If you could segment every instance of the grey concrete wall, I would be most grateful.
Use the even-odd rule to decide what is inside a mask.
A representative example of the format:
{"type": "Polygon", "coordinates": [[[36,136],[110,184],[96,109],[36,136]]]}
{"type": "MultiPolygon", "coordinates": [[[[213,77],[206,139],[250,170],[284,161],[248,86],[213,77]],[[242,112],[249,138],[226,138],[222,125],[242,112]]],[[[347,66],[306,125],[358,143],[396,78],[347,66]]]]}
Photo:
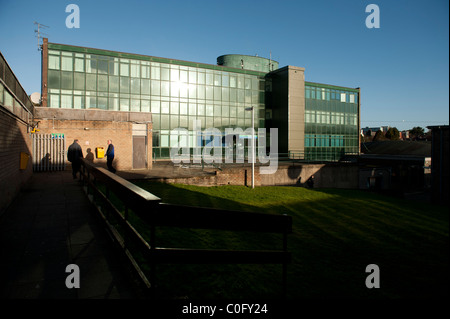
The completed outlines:
{"type": "Polygon", "coordinates": [[[287,165],[279,167],[276,173],[273,174],[261,175],[260,178],[262,186],[276,185],[294,185],[303,186],[310,177],[314,174],[314,187],[323,188],[340,188],[357,189],[359,186],[359,169],[357,165],[327,164],[296,164],[294,165],[287,165]]]}
{"type": "Polygon", "coordinates": [[[305,107],[305,91],[304,68],[288,66],[288,139],[288,148],[290,152],[304,152],[305,107]]]}
{"type": "MultiPolygon", "coordinates": [[[[314,187],[319,188],[333,188],[358,189],[359,185],[359,169],[357,165],[347,164],[297,164],[293,165],[281,165],[274,174],[259,174],[259,167],[255,167],[255,186],[305,186],[306,181],[314,174],[314,187]]],[[[169,183],[178,183],[205,186],[236,185],[240,185],[251,186],[251,167],[229,168],[224,167],[223,171],[216,171],[212,176],[181,177],[161,178],[156,180],[169,183]]]]}

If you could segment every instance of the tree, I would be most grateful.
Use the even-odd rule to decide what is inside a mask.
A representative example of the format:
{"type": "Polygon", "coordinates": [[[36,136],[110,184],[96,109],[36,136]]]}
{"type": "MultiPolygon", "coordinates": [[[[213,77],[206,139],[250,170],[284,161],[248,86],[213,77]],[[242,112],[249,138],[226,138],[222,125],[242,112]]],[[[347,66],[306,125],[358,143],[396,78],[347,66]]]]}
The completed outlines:
{"type": "Polygon", "coordinates": [[[424,136],[424,128],[420,127],[413,127],[410,131],[409,129],[410,138],[414,138],[421,137],[423,134],[424,136]]]}
{"type": "Polygon", "coordinates": [[[373,141],[380,141],[385,139],[385,136],[381,130],[378,130],[375,135],[373,139],[373,141]]]}
{"type": "Polygon", "coordinates": [[[400,134],[397,128],[396,127],[393,127],[389,128],[385,135],[386,138],[392,140],[399,140],[400,136],[400,134]]]}

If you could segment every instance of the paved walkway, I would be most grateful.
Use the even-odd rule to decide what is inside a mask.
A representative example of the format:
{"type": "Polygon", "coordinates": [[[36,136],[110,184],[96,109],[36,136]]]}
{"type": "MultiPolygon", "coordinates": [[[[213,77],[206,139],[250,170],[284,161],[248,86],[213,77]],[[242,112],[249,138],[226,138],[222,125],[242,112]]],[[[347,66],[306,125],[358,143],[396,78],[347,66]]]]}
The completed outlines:
{"type": "Polygon", "coordinates": [[[87,299],[91,298],[112,299],[140,299],[139,291],[133,283],[129,268],[125,267],[108,235],[94,215],[91,205],[77,180],[73,180],[70,170],[62,172],[52,172],[34,173],[28,185],[0,218],[0,298],[23,299],[59,298],[66,299],[87,299]],[[68,264],[77,264],[80,270],[80,288],[67,289],[65,282],[70,273],[65,273],[68,264]]]}

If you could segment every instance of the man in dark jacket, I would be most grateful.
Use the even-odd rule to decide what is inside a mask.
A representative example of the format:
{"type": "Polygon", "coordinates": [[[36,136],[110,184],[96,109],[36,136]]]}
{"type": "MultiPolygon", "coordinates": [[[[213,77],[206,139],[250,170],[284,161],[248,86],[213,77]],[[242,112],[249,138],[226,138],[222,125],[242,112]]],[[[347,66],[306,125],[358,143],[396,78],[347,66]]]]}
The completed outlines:
{"type": "Polygon", "coordinates": [[[79,144],[78,139],[75,139],[73,143],[69,146],[68,151],[68,159],[72,164],[72,170],[73,178],[76,179],[78,171],[80,171],[81,165],[81,160],[79,159],[83,158],[83,152],[81,147],[79,144]]]}
{"type": "Polygon", "coordinates": [[[111,140],[108,140],[107,142],[108,146],[106,154],[107,158],[107,166],[109,171],[115,173],[116,171],[116,170],[112,165],[112,164],[114,157],[114,145],[113,145],[111,140]]]}

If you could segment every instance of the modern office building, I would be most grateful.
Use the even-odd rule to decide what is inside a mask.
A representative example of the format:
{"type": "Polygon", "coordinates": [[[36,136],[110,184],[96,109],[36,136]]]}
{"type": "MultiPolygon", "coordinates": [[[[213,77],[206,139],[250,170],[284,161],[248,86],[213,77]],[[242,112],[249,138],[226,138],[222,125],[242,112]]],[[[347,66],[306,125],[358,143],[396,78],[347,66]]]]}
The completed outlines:
{"type": "Polygon", "coordinates": [[[157,159],[169,158],[171,145],[189,142],[189,146],[204,145],[207,141],[198,140],[194,133],[194,120],[200,121],[199,129],[216,128],[224,134],[226,128],[251,128],[253,113],[245,110],[254,106],[255,128],[278,128],[278,153],[316,161],[336,161],[346,154],[358,154],[360,131],[360,89],[305,82],[304,68],[289,66],[279,68],[277,61],[256,56],[234,55],[224,55],[217,58],[217,64],[207,64],[60,44],[49,43],[44,39],[42,55],[42,107],[53,109],[99,110],[151,114],[151,138],[147,138],[153,156],[157,159]],[[171,135],[171,129],[184,128],[190,131],[188,141],[180,141],[178,136],[171,135]]]}

